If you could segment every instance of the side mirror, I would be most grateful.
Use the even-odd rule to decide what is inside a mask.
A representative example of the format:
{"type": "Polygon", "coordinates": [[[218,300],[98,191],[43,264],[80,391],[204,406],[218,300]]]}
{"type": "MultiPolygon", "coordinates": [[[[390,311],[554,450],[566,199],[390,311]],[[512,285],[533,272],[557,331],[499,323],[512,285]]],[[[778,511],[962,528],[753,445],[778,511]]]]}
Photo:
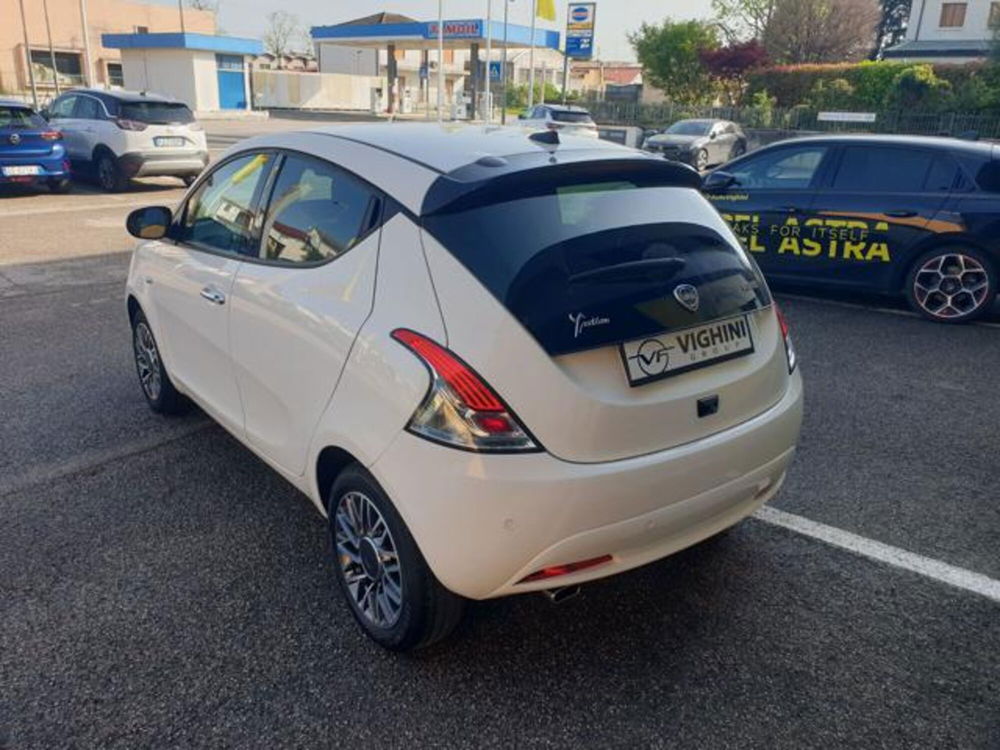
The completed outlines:
{"type": "Polygon", "coordinates": [[[128,216],[126,223],[126,228],[131,235],[139,239],[150,240],[161,239],[166,236],[172,221],[172,212],[169,208],[162,206],[152,206],[134,210],[128,216]]]}
{"type": "Polygon", "coordinates": [[[737,179],[733,174],[723,171],[716,171],[708,173],[703,179],[702,186],[702,191],[709,192],[722,191],[737,184],[737,179]]]}
{"type": "Polygon", "coordinates": [[[47,121],[51,119],[52,115],[48,107],[44,107],[37,113],[47,121]]]}
{"type": "Polygon", "coordinates": [[[712,131],[709,136],[710,140],[714,140],[717,138],[718,134],[719,133],[712,131]]]}

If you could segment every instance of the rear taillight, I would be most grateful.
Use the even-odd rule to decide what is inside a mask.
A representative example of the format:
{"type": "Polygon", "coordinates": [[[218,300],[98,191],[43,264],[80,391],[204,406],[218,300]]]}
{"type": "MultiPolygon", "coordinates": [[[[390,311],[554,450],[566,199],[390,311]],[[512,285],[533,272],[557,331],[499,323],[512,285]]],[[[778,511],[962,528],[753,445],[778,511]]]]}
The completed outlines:
{"type": "Polygon", "coordinates": [[[203,130],[203,126],[199,123],[195,122],[185,124],[189,131],[196,132],[203,130]]]}
{"type": "Polygon", "coordinates": [[[63,135],[61,131],[55,130],[49,130],[41,133],[41,138],[46,141],[58,141],[63,139],[63,135]]]}
{"type": "Polygon", "coordinates": [[[407,329],[396,329],[391,336],[412,352],[428,369],[431,375],[431,388],[409,422],[408,430],[425,438],[461,449],[485,452],[538,452],[541,448],[502,400],[479,375],[454,354],[427,337],[407,329]]]}
{"type": "Polygon", "coordinates": [[[118,118],[113,121],[121,129],[131,131],[143,131],[149,127],[147,123],[137,121],[123,118],[118,118]]]}
{"type": "Polygon", "coordinates": [[[553,122],[547,122],[546,127],[550,130],[558,130],[562,128],[561,124],[553,122]]]}
{"type": "Polygon", "coordinates": [[[790,333],[790,328],[786,319],[777,302],[774,302],[774,307],[778,324],[780,328],[785,348],[789,371],[790,373],[794,371],[797,365],[797,356],[790,333]]]}

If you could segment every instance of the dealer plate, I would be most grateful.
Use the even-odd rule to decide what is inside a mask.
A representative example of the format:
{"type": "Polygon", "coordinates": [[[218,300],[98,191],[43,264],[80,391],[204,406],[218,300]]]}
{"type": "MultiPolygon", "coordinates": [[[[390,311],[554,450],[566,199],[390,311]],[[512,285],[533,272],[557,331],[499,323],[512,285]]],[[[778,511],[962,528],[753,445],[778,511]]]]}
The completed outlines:
{"type": "Polygon", "coordinates": [[[24,176],[32,176],[41,174],[41,168],[37,165],[21,165],[17,166],[6,166],[2,168],[2,172],[5,177],[24,176]]]}
{"type": "Polygon", "coordinates": [[[749,316],[742,315],[693,327],[638,339],[621,344],[619,348],[630,386],[637,386],[753,353],[754,346],[749,316]]]}
{"type": "Polygon", "coordinates": [[[157,147],[183,147],[187,141],[182,137],[171,137],[161,136],[154,138],[154,142],[157,147]]]}

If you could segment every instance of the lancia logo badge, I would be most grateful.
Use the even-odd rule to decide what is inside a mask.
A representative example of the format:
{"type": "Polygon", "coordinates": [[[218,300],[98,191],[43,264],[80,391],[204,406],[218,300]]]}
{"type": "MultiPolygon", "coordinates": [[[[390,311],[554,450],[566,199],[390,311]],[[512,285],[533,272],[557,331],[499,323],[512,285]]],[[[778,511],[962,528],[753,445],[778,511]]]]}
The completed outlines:
{"type": "Polygon", "coordinates": [[[680,284],[673,290],[673,294],[678,303],[687,310],[693,313],[698,310],[700,302],[700,298],[698,290],[693,286],[689,284],[680,284]]]}
{"type": "Polygon", "coordinates": [[[18,145],[21,141],[21,137],[18,133],[14,133],[9,136],[9,142],[13,145],[18,145]]]}

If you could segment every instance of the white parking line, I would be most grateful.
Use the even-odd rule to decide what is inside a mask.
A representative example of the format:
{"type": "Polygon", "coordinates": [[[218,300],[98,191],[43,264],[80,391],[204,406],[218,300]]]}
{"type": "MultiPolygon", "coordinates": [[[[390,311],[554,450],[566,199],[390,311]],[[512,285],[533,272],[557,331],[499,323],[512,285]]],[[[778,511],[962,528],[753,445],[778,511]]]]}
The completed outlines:
{"type": "MultiPolygon", "coordinates": [[[[923,319],[920,315],[912,311],[907,310],[870,306],[861,304],[788,293],[776,292],[776,297],[850,309],[856,309],[868,312],[876,312],[911,318],[923,319]]],[[[972,326],[1000,329],[1000,323],[984,322],[972,322],[972,326]]]]}
{"type": "Polygon", "coordinates": [[[753,515],[759,521],[787,529],[854,553],[983,596],[996,602],[1000,602],[1000,581],[984,575],[901,549],[793,514],[765,506],[753,515]]]}

